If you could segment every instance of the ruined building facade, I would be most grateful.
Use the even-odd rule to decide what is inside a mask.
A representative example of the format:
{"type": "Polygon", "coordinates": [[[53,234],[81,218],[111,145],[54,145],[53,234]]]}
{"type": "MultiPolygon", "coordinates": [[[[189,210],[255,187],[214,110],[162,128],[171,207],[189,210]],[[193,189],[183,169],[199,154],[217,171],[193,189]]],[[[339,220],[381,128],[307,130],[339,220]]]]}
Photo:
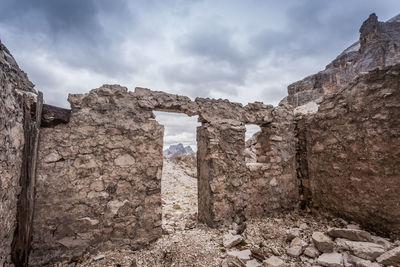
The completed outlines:
{"type": "MultiPolygon", "coordinates": [[[[21,71],[7,49],[1,43],[0,58],[0,198],[0,265],[14,263],[44,264],[64,258],[71,258],[83,253],[123,247],[135,249],[142,247],[161,236],[161,186],[163,127],[155,119],[153,111],[176,112],[198,117],[201,124],[197,129],[198,220],[212,227],[255,218],[269,217],[290,210],[307,207],[316,212],[323,210],[357,222],[365,227],[385,235],[400,236],[400,68],[398,59],[384,67],[364,73],[354,73],[353,77],[317,99],[318,111],[306,114],[294,105],[290,86],[288,99],[276,107],[257,102],[245,106],[220,99],[197,98],[193,101],[187,97],[137,88],[133,91],[118,85],[104,85],[85,94],[69,95],[70,111],[42,104],[42,96],[34,90],[25,73],[21,71]],[[262,128],[255,141],[256,161],[246,163],[245,124],[256,124],[262,128]]],[[[364,36],[362,30],[361,47],[375,40],[364,36]]]]}

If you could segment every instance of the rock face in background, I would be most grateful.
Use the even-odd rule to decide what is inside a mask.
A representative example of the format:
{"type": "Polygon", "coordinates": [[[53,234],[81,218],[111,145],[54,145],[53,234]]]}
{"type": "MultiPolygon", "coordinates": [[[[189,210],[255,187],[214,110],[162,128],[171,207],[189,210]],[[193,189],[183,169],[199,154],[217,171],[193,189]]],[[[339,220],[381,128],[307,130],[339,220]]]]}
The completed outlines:
{"type": "Polygon", "coordinates": [[[394,236],[400,236],[400,111],[400,63],[393,66],[375,70],[357,78],[346,87],[332,94],[326,96],[320,105],[317,113],[305,117],[299,121],[299,143],[303,145],[301,156],[303,164],[299,165],[304,193],[312,207],[327,210],[337,215],[359,222],[363,226],[381,233],[390,233],[394,236]]]}
{"type": "Polygon", "coordinates": [[[184,147],[183,144],[180,143],[176,145],[169,145],[171,146],[167,149],[163,151],[163,155],[169,157],[186,155],[190,155],[195,154],[195,153],[190,146],[188,146],[184,147]]]}
{"type": "Polygon", "coordinates": [[[25,141],[24,136],[23,120],[24,114],[24,103],[32,101],[37,92],[33,89],[34,85],[29,80],[24,72],[20,70],[14,59],[6,47],[0,41],[0,203],[0,266],[11,262],[9,257],[14,233],[16,225],[17,199],[20,192],[20,187],[19,183],[21,174],[22,156],[25,141]]]}
{"type": "Polygon", "coordinates": [[[322,71],[316,74],[309,76],[302,80],[294,83],[288,86],[288,102],[296,107],[301,106],[311,101],[315,101],[328,93],[334,92],[346,86],[358,75],[379,67],[389,66],[400,62],[400,15],[397,16],[386,22],[379,22],[376,14],[371,14],[369,18],[363,23],[360,29],[360,40],[352,45],[344,51],[322,71]]]}

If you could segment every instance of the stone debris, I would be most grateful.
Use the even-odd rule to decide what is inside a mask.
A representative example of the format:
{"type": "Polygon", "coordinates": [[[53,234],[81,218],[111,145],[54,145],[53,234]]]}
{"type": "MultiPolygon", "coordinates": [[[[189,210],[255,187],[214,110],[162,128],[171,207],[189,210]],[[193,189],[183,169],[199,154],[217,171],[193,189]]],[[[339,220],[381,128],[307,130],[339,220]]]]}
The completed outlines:
{"type": "Polygon", "coordinates": [[[103,259],[105,256],[104,254],[98,254],[97,256],[93,257],[93,261],[94,259],[95,261],[103,259]]]}
{"type": "Polygon", "coordinates": [[[320,252],[325,253],[329,253],[333,252],[334,246],[334,242],[328,236],[321,232],[314,232],[312,235],[312,240],[315,246],[320,252]]]}
{"type": "Polygon", "coordinates": [[[319,250],[312,245],[308,246],[304,251],[304,255],[305,255],[311,258],[317,258],[320,254],[319,250]]]}
{"type": "Polygon", "coordinates": [[[224,235],[223,240],[223,244],[225,248],[231,248],[237,245],[243,240],[242,236],[238,235],[233,235],[229,233],[229,234],[224,235]]]}
{"type": "Polygon", "coordinates": [[[247,250],[232,251],[228,251],[227,254],[229,256],[235,257],[239,259],[244,262],[245,262],[251,259],[250,257],[252,253],[251,252],[249,249],[245,249],[247,250]]]}
{"type": "Polygon", "coordinates": [[[327,231],[328,235],[335,238],[343,238],[354,241],[365,241],[367,242],[372,241],[372,235],[369,233],[365,231],[357,229],[346,229],[336,228],[332,228],[327,231]]]}
{"type": "Polygon", "coordinates": [[[293,247],[289,247],[286,251],[287,255],[291,256],[292,257],[297,257],[301,255],[303,251],[303,248],[300,246],[291,246],[293,247]]]}
{"type": "Polygon", "coordinates": [[[341,267],[342,265],[343,259],[342,254],[338,253],[324,253],[320,256],[319,256],[317,261],[320,265],[328,267],[341,267]]]}
{"type": "Polygon", "coordinates": [[[267,259],[263,261],[263,266],[266,267],[286,267],[288,266],[284,261],[279,258],[275,256],[272,256],[267,259]]]}
{"type": "Polygon", "coordinates": [[[348,265],[353,265],[357,267],[381,267],[382,265],[376,262],[372,262],[368,260],[363,259],[352,255],[345,255],[344,260],[345,266],[348,265]]]}
{"type": "Polygon", "coordinates": [[[254,259],[246,262],[246,267],[260,267],[263,265],[256,260],[254,259]]]}
{"type": "Polygon", "coordinates": [[[295,237],[299,237],[300,235],[300,229],[298,228],[292,228],[287,231],[287,236],[286,240],[289,242],[291,242],[295,237]]]}
{"type": "Polygon", "coordinates": [[[377,262],[387,265],[392,265],[397,266],[395,265],[400,265],[400,246],[398,247],[397,247],[384,253],[377,258],[377,262]]]}
{"type": "Polygon", "coordinates": [[[373,243],[369,242],[364,242],[352,241],[339,238],[335,240],[337,247],[343,250],[347,250],[351,251],[354,255],[367,260],[374,260],[378,257],[385,252],[384,247],[378,244],[373,243]]]}

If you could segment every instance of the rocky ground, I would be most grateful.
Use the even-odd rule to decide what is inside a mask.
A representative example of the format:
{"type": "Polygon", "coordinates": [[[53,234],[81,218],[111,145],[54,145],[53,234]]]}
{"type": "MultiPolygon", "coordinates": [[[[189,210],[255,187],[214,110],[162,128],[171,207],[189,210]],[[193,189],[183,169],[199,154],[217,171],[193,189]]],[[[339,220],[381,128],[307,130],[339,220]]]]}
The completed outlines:
{"type": "Polygon", "coordinates": [[[235,224],[225,228],[211,229],[196,222],[197,200],[197,184],[194,161],[188,160],[165,159],[164,164],[162,184],[163,222],[164,233],[162,237],[147,248],[136,251],[110,251],[93,255],[86,255],[82,261],[70,263],[62,262],[58,266],[206,266],[342,266],[400,266],[400,241],[391,240],[379,237],[360,229],[356,224],[335,218],[312,216],[306,212],[302,213],[294,212],[269,219],[248,221],[240,225],[235,224]]]}

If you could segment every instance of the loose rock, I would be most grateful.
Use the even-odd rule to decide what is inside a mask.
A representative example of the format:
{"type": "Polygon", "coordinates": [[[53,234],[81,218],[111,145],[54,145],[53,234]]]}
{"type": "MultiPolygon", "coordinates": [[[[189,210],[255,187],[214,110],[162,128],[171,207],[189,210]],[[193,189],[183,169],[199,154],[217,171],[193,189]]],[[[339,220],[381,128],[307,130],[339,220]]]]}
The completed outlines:
{"type": "Polygon", "coordinates": [[[361,258],[369,260],[374,260],[379,256],[385,252],[384,247],[380,245],[374,243],[368,242],[363,242],[351,241],[339,238],[336,241],[337,246],[342,249],[346,250],[350,250],[353,254],[361,258]]]}
{"type": "Polygon", "coordinates": [[[341,267],[342,265],[343,259],[342,254],[338,253],[324,253],[319,257],[317,261],[320,265],[328,267],[341,267]]]}
{"type": "Polygon", "coordinates": [[[312,240],[318,250],[323,253],[329,253],[333,252],[334,244],[332,240],[327,236],[321,232],[314,232],[312,235],[312,240]]]}
{"type": "Polygon", "coordinates": [[[346,229],[336,228],[332,228],[327,231],[328,235],[335,238],[343,238],[354,241],[372,241],[372,237],[371,234],[365,231],[356,229],[346,229]]]}
{"type": "Polygon", "coordinates": [[[269,259],[263,261],[263,266],[268,267],[286,267],[288,266],[284,261],[279,258],[275,256],[272,256],[268,258],[269,259]]]}
{"type": "Polygon", "coordinates": [[[400,247],[397,247],[384,253],[377,258],[377,262],[387,265],[400,265],[400,247]]]}

